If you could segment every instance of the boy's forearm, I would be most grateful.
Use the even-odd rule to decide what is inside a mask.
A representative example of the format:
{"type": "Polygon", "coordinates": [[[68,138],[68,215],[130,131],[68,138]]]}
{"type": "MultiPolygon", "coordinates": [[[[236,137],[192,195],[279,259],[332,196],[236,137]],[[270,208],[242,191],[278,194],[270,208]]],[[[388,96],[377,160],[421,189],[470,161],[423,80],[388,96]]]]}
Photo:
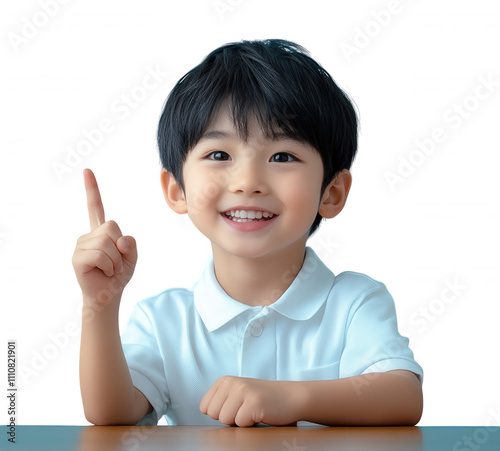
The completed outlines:
{"type": "Polygon", "coordinates": [[[335,380],[297,382],[297,388],[301,393],[300,400],[297,406],[297,420],[329,425],[367,426],[402,425],[410,426],[417,424],[421,417],[423,403],[421,385],[416,376],[412,372],[400,370],[383,373],[375,373],[335,380]]]}
{"type": "Polygon", "coordinates": [[[97,309],[93,307],[87,307],[85,301],[83,306],[80,358],[80,385],[85,414],[88,421],[96,425],[117,424],[136,424],[146,412],[141,412],[136,394],[122,348],[119,333],[118,313],[119,301],[97,309]]]}

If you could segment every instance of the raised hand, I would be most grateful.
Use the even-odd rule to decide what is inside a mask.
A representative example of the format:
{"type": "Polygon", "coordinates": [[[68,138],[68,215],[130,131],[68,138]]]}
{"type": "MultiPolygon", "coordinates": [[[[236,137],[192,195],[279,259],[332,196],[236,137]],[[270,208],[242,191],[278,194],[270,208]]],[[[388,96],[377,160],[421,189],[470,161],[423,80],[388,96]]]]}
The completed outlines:
{"type": "Polygon", "coordinates": [[[123,236],[120,229],[115,221],[105,221],[105,215],[100,193],[94,174],[90,169],[85,169],[83,173],[91,231],[78,239],[72,260],[73,266],[84,297],[84,302],[92,302],[100,304],[108,304],[119,300],[126,285],[130,280],[133,274],[137,260],[137,249],[135,239],[130,236],[123,236]]]}

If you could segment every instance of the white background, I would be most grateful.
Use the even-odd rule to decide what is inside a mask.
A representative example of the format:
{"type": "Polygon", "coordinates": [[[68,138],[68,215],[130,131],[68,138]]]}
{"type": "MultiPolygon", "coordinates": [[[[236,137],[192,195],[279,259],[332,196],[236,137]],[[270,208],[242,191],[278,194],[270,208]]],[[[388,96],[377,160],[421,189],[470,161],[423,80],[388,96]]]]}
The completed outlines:
{"type": "MultiPolygon", "coordinates": [[[[417,361],[424,367],[425,410],[420,425],[471,425],[500,424],[498,303],[499,206],[500,4],[494,0],[309,1],[227,0],[207,0],[166,2],[157,0],[69,1],[45,14],[42,1],[2,2],[0,54],[0,211],[1,387],[6,386],[6,340],[16,339],[19,358],[18,424],[86,424],[80,399],[78,374],[80,291],[70,262],[77,238],[89,230],[82,175],[85,166],[93,169],[100,185],[107,218],[116,220],[124,233],[133,235],[138,242],[139,260],[136,272],[124,295],[120,319],[122,327],[136,301],[173,286],[191,286],[199,276],[210,253],[209,241],[190,224],[188,217],[174,214],[163,200],[159,181],[160,165],[154,136],[162,106],[173,84],[218,45],[243,39],[283,38],[295,41],[307,48],[358,105],[361,129],[358,154],[352,169],[354,183],[345,211],[322,226],[310,243],[335,274],[345,270],[361,271],[385,283],[395,298],[401,334],[408,336],[417,361]],[[84,147],[85,134],[107,119],[114,129],[94,145],[84,147]],[[59,178],[54,167],[65,165],[69,148],[88,152],[59,178]],[[141,84],[150,70],[161,72],[156,86],[146,91],[141,84]],[[386,173],[405,174],[392,188],[386,173]],[[424,142],[432,152],[425,156],[417,142],[424,142]],[[124,96],[132,96],[134,107],[124,105],[124,96]],[[439,143],[430,144],[434,132],[441,136],[439,143]],[[481,85],[490,78],[489,90],[481,85]]],[[[1,415],[6,419],[7,404],[2,394],[1,415]]]]}

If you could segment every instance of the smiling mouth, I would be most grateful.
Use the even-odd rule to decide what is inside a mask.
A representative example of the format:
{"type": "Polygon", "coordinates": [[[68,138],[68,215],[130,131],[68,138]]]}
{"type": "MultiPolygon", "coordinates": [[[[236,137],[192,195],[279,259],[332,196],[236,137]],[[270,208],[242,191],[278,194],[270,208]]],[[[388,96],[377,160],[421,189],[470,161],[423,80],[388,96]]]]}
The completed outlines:
{"type": "Polygon", "coordinates": [[[269,221],[274,217],[279,216],[272,213],[259,211],[230,210],[230,211],[223,212],[220,214],[226,217],[226,218],[235,222],[258,222],[269,221]]]}

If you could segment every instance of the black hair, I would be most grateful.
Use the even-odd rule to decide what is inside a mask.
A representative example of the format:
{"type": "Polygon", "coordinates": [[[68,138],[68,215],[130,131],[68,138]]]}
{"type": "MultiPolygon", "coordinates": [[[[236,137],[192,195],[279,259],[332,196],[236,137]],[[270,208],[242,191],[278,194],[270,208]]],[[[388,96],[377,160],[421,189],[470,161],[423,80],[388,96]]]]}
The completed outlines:
{"type": "MultiPolygon", "coordinates": [[[[159,123],[157,135],[160,158],[163,168],[170,172],[184,191],[182,173],[183,165],[187,155],[200,139],[210,121],[228,100],[235,127],[242,138],[246,140],[248,135],[248,118],[255,116],[265,135],[271,139],[278,132],[311,145],[318,151],[322,159],[324,169],[321,196],[327,186],[342,169],[349,169],[356,155],[358,121],[353,105],[345,93],[340,89],[326,70],[310,57],[306,49],[293,42],[277,39],[231,42],[214,50],[197,66],[191,70],[178,81],[167,98],[159,123]]],[[[309,231],[309,237],[317,228],[322,218],[318,213],[309,231]]]]}

